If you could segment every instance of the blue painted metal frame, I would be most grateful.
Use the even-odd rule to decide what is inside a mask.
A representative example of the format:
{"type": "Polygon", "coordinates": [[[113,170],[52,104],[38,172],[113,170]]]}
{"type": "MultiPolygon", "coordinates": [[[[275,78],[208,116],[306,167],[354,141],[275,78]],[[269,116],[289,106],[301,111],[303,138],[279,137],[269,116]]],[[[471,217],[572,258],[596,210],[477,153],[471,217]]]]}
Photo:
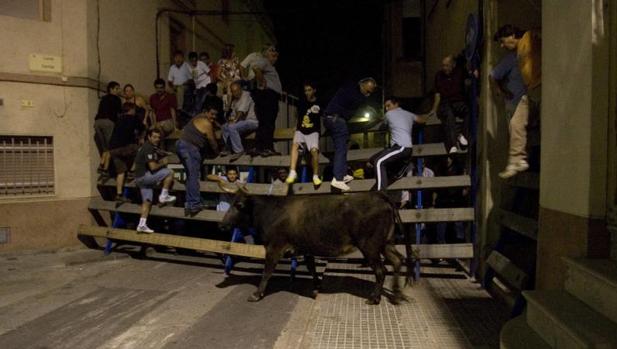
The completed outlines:
{"type": "MultiPolygon", "coordinates": [[[[422,236],[422,227],[421,223],[415,223],[416,237],[416,244],[421,244],[422,236]]],[[[416,209],[423,209],[423,191],[418,189],[417,194],[416,209]]],[[[422,176],[423,172],[424,162],[421,157],[417,159],[417,176],[422,176]]],[[[421,271],[420,261],[421,260],[417,259],[414,266],[415,276],[416,280],[419,280],[421,271]]],[[[424,131],[421,127],[418,131],[418,139],[417,144],[423,144],[424,131]]]]}
{"type": "MultiPolygon", "coordinates": [[[[120,213],[116,212],[113,214],[112,227],[113,228],[122,228],[126,227],[126,223],[120,213]]],[[[108,256],[112,251],[113,247],[113,243],[111,240],[107,239],[103,250],[104,256],[108,256]]],[[[129,194],[129,189],[124,187],[123,191],[122,196],[128,198],[129,194]]]]}

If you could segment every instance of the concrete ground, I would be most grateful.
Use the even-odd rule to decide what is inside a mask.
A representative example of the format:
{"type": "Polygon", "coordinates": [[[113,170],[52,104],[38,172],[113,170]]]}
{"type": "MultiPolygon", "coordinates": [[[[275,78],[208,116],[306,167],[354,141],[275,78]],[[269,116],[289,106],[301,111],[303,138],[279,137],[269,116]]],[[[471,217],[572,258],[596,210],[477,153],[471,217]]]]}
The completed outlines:
{"type": "Polygon", "coordinates": [[[290,264],[281,264],[278,273],[271,280],[267,296],[259,303],[245,301],[259,280],[260,263],[239,262],[232,276],[225,278],[220,260],[215,256],[184,256],[158,252],[147,259],[135,259],[122,252],[116,252],[105,258],[99,250],[78,250],[65,252],[38,254],[0,255],[0,348],[286,348],[473,348],[498,347],[498,331],[507,319],[507,312],[461,272],[445,266],[423,268],[424,276],[420,282],[403,290],[410,301],[397,306],[390,304],[385,296],[379,306],[366,305],[364,301],[374,279],[369,270],[342,260],[321,261],[318,266],[323,275],[323,290],[316,299],[310,298],[311,283],[303,266],[299,268],[299,278],[291,285],[287,272],[290,264]]]}

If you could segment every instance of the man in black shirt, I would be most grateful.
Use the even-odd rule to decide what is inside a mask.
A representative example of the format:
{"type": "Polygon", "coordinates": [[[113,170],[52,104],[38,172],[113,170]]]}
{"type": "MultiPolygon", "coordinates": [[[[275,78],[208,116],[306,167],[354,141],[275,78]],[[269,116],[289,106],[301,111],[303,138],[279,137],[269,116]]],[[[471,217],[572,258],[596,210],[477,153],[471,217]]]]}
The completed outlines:
{"type": "Polygon", "coordinates": [[[317,90],[313,83],[307,82],[304,85],[304,93],[306,98],[301,100],[298,106],[298,118],[291,151],[291,161],[289,174],[285,183],[292,184],[297,178],[296,166],[298,158],[299,147],[303,146],[306,150],[310,151],[312,159],[313,177],[313,184],[317,186],[323,183],[319,177],[319,142],[321,117],[323,104],[319,101],[316,95],[317,90]]]}
{"type": "Polygon", "coordinates": [[[148,227],[146,223],[151,207],[153,199],[153,188],[163,183],[163,188],[158,198],[160,205],[174,202],[176,197],[168,194],[173,182],[173,173],[170,169],[166,167],[168,163],[168,158],[163,156],[163,152],[158,149],[161,138],[161,130],[154,128],[147,131],[147,139],[137,153],[135,160],[135,182],[141,193],[142,201],[141,217],[136,230],[142,233],[152,233],[154,231],[148,227]]]}
{"type": "Polygon", "coordinates": [[[121,88],[119,82],[112,81],[107,84],[107,94],[102,97],[100,101],[94,124],[95,134],[95,142],[100,155],[101,154],[109,149],[109,143],[113,128],[118,116],[121,112],[122,103],[120,97],[121,88]]]}
{"type": "MultiPolygon", "coordinates": [[[[116,176],[116,184],[117,192],[116,201],[118,204],[130,201],[129,199],[123,197],[122,194],[126,172],[131,169],[136,154],[139,147],[137,139],[145,128],[145,124],[137,118],[135,114],[136,109],[134,103],[125,103],[122,109],[123,113],[118,119],[115,125],[110,141],[110,149],[108,158],[112,160],[115,168],[116,176]]],[[[108,170],[109,160],[104,163],[104,169],[108,170]]]]}

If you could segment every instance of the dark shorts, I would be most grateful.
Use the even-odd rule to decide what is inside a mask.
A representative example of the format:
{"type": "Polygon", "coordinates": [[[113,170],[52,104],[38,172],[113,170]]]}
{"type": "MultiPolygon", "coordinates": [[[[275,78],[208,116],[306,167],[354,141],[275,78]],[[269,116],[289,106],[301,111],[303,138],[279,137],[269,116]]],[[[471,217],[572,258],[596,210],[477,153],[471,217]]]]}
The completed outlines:
{"type": "Polygon", "coordinates": [[[123,173],[128,171],[132,166],[139,147],[137,144],[131,144],[126,146],[110,150],[110,154],[115,167],[117,173],[123,173]]]}

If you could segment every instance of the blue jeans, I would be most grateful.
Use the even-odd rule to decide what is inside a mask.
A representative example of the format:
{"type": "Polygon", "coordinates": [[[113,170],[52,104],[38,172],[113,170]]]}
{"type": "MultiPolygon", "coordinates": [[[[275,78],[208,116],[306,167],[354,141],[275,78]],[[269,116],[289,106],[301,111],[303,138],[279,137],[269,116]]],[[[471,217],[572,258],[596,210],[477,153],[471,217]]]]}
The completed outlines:
{"type": "Polygon", "coordinates": [[[334,145],[334,151],[333,172],[335,180],[341,181],[347,172],[347,143],[349,139],[349,133],[346,120],[337,116],[326,116],[324,120],[324,125],[331,135],[334,145]]]}
{"type": "Polygon", "coordinates": [[[176,151],[186,171],[186,200],[185,207],[188,209],[196,209],[201,208],[202,204],[201,203],[200,186],[199,182],[201,175],[201,168],[202,158],[198,147],[181,139],[176,142],[176,151]]]}
{"type": "MultiPolygon", "coordinates": [[[[442,244],[446,244],[446,234],[448,222],[439,222],[436,227],[437,237],[437,243],[442,244]]],[[[461,240],[465,239],[465,229],[464,225],[462,221],[453,222],[455,226],[456,238],[461,240]]]]}
{"type": "Polygon", "coordinates": [[[255,120],[243,120],[233,123],[227,123],[222,126],[222,130],[223,138],[224,142],[228,147],[231,146],[231,150],[235,153],[243,152],[244,150],[242,143],[241,134],[250,132],[258,128],[258,122],[255,120]]]}
{"type": "Polygon", "coordinates": [[[194,116],[202,112],[206,96],[206,88],[195,89],[193,108],[191,112],[191,116],[194,116]]]}

